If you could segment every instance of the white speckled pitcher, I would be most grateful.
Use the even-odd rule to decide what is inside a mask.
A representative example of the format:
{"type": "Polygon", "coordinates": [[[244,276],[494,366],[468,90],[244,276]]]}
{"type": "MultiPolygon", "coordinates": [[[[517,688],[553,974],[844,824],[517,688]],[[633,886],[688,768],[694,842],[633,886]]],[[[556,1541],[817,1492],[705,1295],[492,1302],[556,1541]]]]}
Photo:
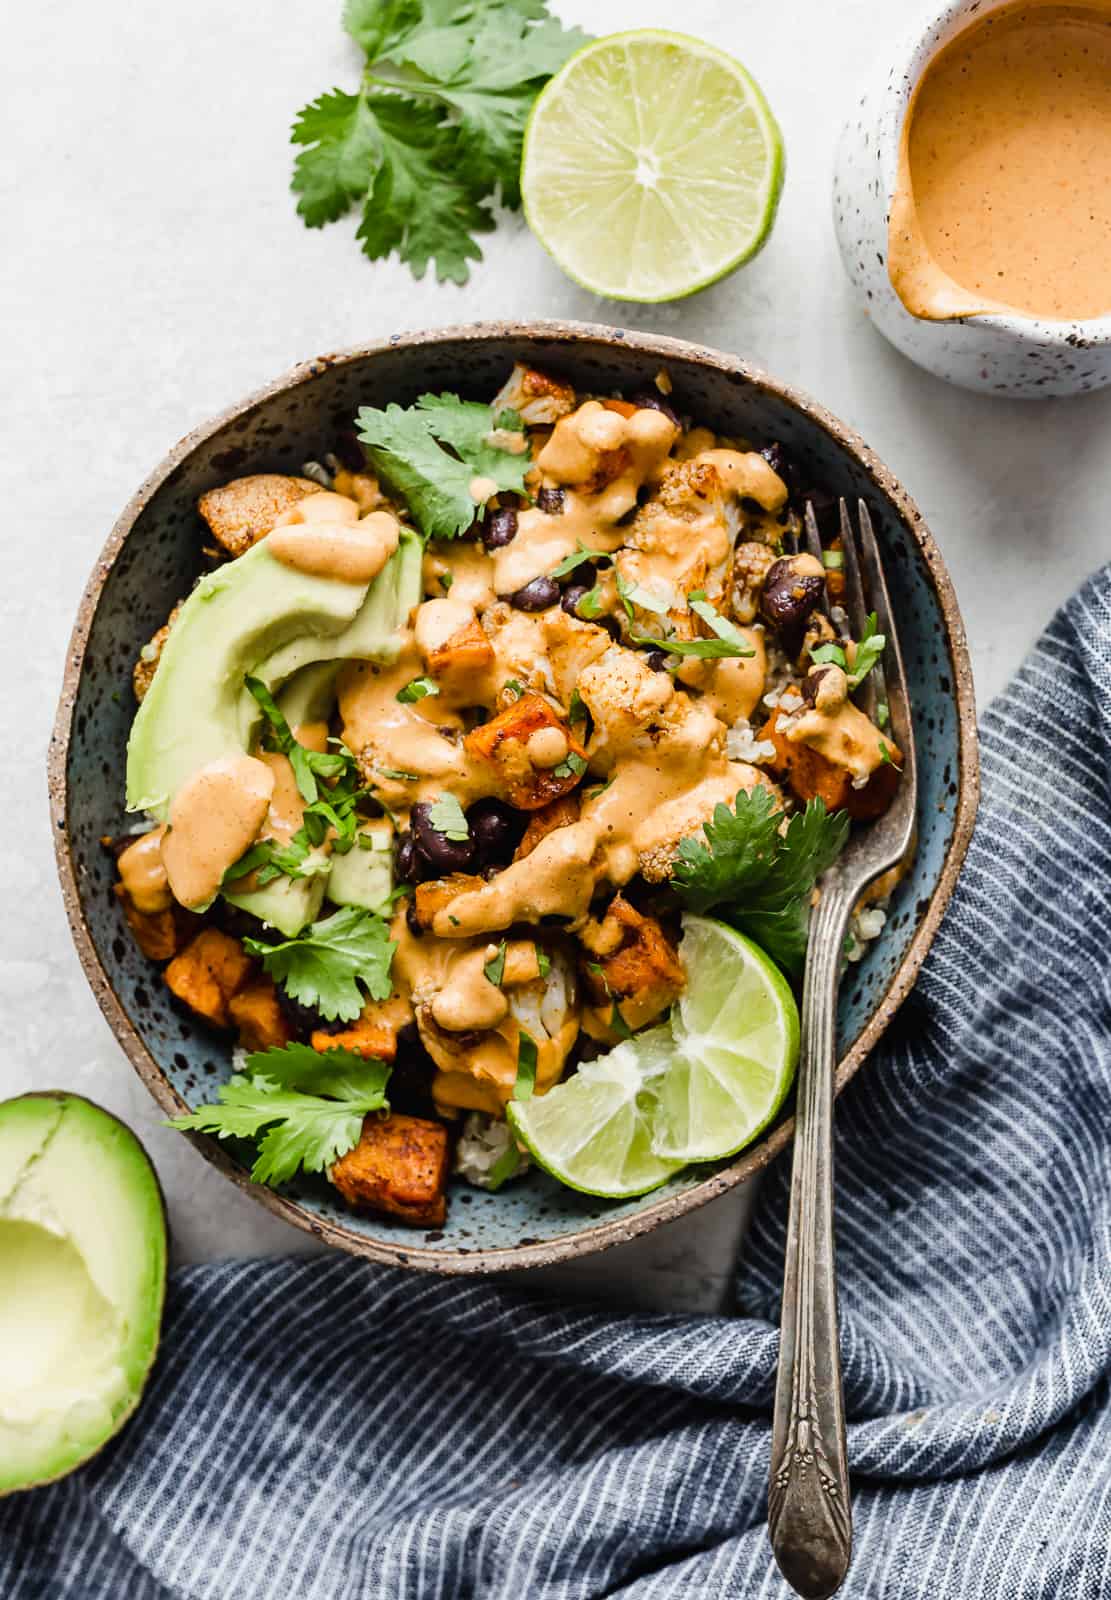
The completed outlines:
{"type": "Polygon", "coordinates": [[[1081,393],[1111,384],[1111,316],[1076,322],[1042,320],[1017,313],[984,313],[947,321],[930,321],[910,315],[895,292],[888,273],[888,220],[897,178],[902,127],[914,87],[934,54],[974,20],[1006,4],[1009,0],[951,0],[924,25],[920,25],[880,62],[842,133],[837,156],[834,184],[834,220],[844,265],[864,305],[879,330],[909,358],[940,377],[964,387],[1016,397],[1035,398],[1081,393]]]}

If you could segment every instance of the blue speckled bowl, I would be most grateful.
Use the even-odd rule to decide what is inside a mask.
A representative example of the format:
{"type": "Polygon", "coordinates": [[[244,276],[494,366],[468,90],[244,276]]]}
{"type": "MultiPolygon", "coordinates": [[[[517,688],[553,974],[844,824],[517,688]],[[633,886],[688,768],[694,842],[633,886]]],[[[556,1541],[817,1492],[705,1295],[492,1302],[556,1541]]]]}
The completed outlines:
{"type": "MultiPolygon", "coordinates": [[[[832,494],[866,497],[882,543],[896,600],[914,706],[921,778],[918,852],[913,870],[897,891],[883,935],[848,976],[841,996],[839,1089],[862,1063],[912,983],[952,890],[973,824],[979,782],[972,684],[961,619],[943,562],[914,505],[862,441],[822,409],[733,357],[674,340],[588,325],[541,323],[526,325],[483,325],[395,336],[382,344],[307,362],[177,445],[135,495],[114,528],[87,587],[72,639],[50,758],[50,792],[60,878],[79,955],[101,1007],[131,1061],[167,1114],[200,1102],[229,1074],[229,1041],[184,1018],[128,935],[112,891],[113,865],[98,840],[121,827],[126,737],[135,710],[129,679],[135,655],[198,574],[200,537],[195,505],[199,493],[243,471],[292,471],[326,451],[361,403],[409,402],[423,390],[455,389],[480,399],[493,394],[516,358],[554,369],[587,390],[638,389],[666,365],[680,409],[726,433],[782,442],[832,494]]],[[[545,1263],[607,1247],[699,1206],[763,1166],[791,1137],[786,1117],[757,1145],[730,1163],[692,1168],[647,1197],[614,1205],[569,1192],[539,1172],[495,1197],[462,1185],[453,1188],[445,1229],[424,1233],[346,1210],[323,1180],[293,1183],[280,1193],[250,1185],[245,1169],[213,1139],[196,1138],[205,1156],[272,1210],[331,1244],[383,1261],[448,1272],[472,1272],[545,1263]]]]}

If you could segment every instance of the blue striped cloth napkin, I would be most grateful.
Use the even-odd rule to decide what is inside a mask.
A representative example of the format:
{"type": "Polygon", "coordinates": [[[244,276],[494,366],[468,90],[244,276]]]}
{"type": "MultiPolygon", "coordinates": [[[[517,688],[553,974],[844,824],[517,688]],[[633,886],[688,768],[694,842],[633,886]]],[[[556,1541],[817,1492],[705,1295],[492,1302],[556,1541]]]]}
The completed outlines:
{"type": "MultiPolygon", "coordinates": [[[[174,1278],[161,1361],[139,1417],[98,1461],[69,1480],[0,1505],[0,1594],[7,1600],[203,1600],[601,1600],[708,1600],[788,1594],[770,1559],[764,1522],[787,1171],[782,1160],[766,1187],[733,1318],[625,1317],[535,1301],[486,1281],[421,1279],[336,1257],[234,1262],[188,1269],[174,1278]]],[[[855,1560],[843,1594],[873,1600],[1067,1600],[1111,1595],[1111,963],[1111,567],[1062,610],[1008,692],[984,716],[985,798],[960,888],[918,985],[877,1056],[838,1103],[837,1146],[843,1353],[855,1498],[855,1560]]]]}

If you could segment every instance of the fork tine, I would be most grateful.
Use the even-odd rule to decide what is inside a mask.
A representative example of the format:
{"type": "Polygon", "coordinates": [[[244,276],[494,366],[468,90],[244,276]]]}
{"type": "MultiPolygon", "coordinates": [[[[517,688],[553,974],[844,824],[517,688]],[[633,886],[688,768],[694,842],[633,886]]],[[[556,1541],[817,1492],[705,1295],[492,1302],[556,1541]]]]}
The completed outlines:
{"type": "Polygon", "coordinates": [[[866,579],[879,630],[887,637],[883,660],[885,691],[889,711],[892,736],[903,752],[903,791],[912,794],[915,782],[915,754],[909,695],[901,651],[879,549],[867,505],[862,499],[858,504],[859,526],[859,562],[866,579]]]}
{"type": "Polygon", "coordinates": [[[812,502],[807,500],[804,515],[805,551],[822,563],[823,555],[821,537],[812,502]]]}
{"type": "Polygon", "coordinates": [[[846,501],[842,498],[839,503],[840,513],[840,532],[843,548],[842,568],[845,582],[845,610],[848,616],[850,629],[855,636],[859,636],[863,629],[867,615],[856,547],[856,539],[846,501]]]}
{"type": "MultiPolygon", "coordinates": [[[[862,582],[856,537],[846,501],[840,500],[840,529],[843,552],[843,572],[845,583],[845,610],[848,616],[850,633],[858,639],[863,632],[868,614],[862,582]]],[[[875,673],[871,673],[857,691],[855,696],[865,714],[874,720],[877,700],[875,673]]],[[[866,513],[861,502],[862,514],[866,513]]]]}

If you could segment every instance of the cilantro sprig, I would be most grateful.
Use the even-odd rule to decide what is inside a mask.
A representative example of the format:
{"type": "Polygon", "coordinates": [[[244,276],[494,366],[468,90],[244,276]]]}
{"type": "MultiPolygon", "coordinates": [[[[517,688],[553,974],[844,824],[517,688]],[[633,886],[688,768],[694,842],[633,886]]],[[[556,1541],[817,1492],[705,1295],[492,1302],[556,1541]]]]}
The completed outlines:
{"type": "Polygon", "coordinates": [[[236,1075],[218,1090],[218,1101],[168,1121],[176,1129],[211,1133],[222,1139],[257,1139],[258,1151],[251,1173],[252,1181],[277,1186],[287,1181],[299,1170],[321,1172],[358,1143],[365,1115],[387,1107],[385,1092],[391,1069],[384,1063],[340,1048],[322,1053],[300,1043],[249,1055],[246,1075],[236,1075]]]}
{"type": "Polygon", "coordinates": [[[705,840],[690,836],[681,842],[672,877],[673,886],[687,909],[700,914],[715,910],[754,940],[787,971],[800,972],[806,949],[810,894],[818,877],[834,862],[846,843],[850,826],[847,812],[828,813],[821,800],[810,800],[804,811],[794,814],[781,834],[782,815],[770,790],[758,785],[751,793],[739,792],[733,808],[719,802],[710,821],[703,825],[705,840]]]}
{"type": "Polygon", "coordinates": [[[371,999],[384,1000],[391,994],[390,967],[397,944],[388,937],[388,925],[380,915],[354,907],[344,907],[325,919],[313,923],[296,937],[273,945],[251,938],[243,940],[245,952],[261,958],[267,974],[283,984],[290,997],[319,1010],[325,1019],[352,1021],[360,1015],[365,999],[364,989],[371,999]]]}
{"type": "Polygon", "coordinates": [[[839,644],[828,642],[812,648],[810,652],[814,665],[832,664],[841,667],[846,673],[849,691],[855,690],[864,680],[882,657],[887,642],[886,635],[878,631],[877,613],[871,612],[866,620],[861,637],[856,643],[853,665],[850,669],[845,649],[839,644]]]}
{"type": "Polygon", "coordinates": [[[419,279],[432,262],[438,279],[465,283],[471,261],[483,259],[475,236],[495,227],[490,201],[497,195],[512,210],[520,205],[519,174],[524,126],[532,103],[543,84],[588,37],[549,15],[544,0],[346,0],[342,22],[367,59],[358,92],[333,89],[300,110],[290,136],[301,149],[295,160],[293,182],[299,212],[308,227],[319,227],[359,207],[362,216],[357,236],[367,257],[380,260],[395,251],[419,279]]]}
{"type": "Polygon", "coordinates": [[[477,511],[470,484],[477,477],[491,480],[499,491],[524,492],[524,476],[530,465],[521,418],[510,409],[495,413],[490,405],[461,400],[452,393],[424,394],[408,409],[392,403],[383,410],[362,406],[357,417],[358,433],[375,472],[405,501],[414,520],[426,537],[450,539],[471,528],[477,511]],[[511,441],[521,444],[522,448],[507,448],[511,441]]]}

